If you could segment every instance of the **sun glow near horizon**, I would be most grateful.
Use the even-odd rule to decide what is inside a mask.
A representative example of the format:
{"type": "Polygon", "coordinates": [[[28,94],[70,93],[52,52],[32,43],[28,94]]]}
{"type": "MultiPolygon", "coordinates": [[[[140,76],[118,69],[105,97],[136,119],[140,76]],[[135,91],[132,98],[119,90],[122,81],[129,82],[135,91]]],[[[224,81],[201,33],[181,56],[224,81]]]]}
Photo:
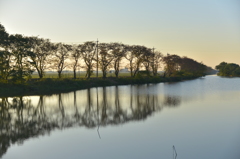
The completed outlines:
{"type": "Polygon", "coordinates": [[[4,1],[0,2],[0,21],[9,34],[23,34],[27,36],[38,36],[44,38],[49,38],[52,42],[75,43],[82,43],[86,41],[93,41],[99,39],[100,42],[120,42],[131,45],[143,45],[150,48],[153,47],[165,54],[169,53],[181,56],[186,56],[202,62],[207,65],[213,67],[223,61],[231,62],[240,64],[240,29],[240,23],[239,19],[240,11],[240,2],[236,0],[225,0],[217,1],[213,0],[193,1],[185,0],[173,3],[174,2],[152,0],[147,2],[143,0],[124,1],[112,1],[108,0],[98,1],[97,0],[83,1],[69,0],[71,1],[52,1],[40,0],[32,1],[28,0],[22,1],[12,0],[10,1],[4,1]]]}

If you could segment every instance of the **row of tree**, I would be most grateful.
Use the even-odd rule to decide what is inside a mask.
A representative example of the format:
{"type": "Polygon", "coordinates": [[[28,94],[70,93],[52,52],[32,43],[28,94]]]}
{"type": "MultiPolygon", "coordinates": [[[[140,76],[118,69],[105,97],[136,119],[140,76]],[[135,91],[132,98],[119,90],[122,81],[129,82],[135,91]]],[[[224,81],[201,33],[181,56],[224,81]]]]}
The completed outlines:
{"type": "Polygon", "coordinates": [[[165,56],[160,52],[153,49],[138,45],[128,45],[120,43],[101,43],[90,41],[76,45],[71,45],[60,43],[52,43],[49,39],[45,39],[33,36],[29,37],[18,34],[13,35],[9,35],[6,31],[3,25],[0,24],[0,78],[3,80],[13,79],[11,80],[23,81],[35,71],[37,72],[40,79],[44,77],[46,70],[52,69],[57,71],[59,79],[61,77],[63,69],[73,69],[74,78],[76,78],[76,70],[81,67],[86,70],[86,78],[90,78],[94,70],[101,70],[104,79],[105,77],[106,79],[107,73],[110,69],[114,69],[115,76],[118,77],[121,66],[123,64],[130,70],[131,77],[135,77],[142,69],[147,75],[158,76],[158,70],[163,66],[165,72],[164,76],[182,75],[186,74],[191,75],[200,76],[204,75],[207,67],[205,65],[187,57],[180,57],[176,55],[172,55],[168,54],[165,56]]]}
{"type": "Polygon", "coordinates": [[[215,67],[219,72],[218,73],[219,76],[223,76],[234,77],[240,77],[240,66],[238,64],[232,63],[221,62],[220,64],[215,67]]]}

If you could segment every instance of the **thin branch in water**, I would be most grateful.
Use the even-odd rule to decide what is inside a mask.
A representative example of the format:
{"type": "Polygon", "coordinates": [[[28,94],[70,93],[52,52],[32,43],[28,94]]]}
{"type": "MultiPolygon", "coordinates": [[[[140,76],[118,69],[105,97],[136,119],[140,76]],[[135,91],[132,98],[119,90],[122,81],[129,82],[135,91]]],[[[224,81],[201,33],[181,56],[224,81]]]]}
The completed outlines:
{"type": "Polygon", "coordinates": [[[98,124],[98,129],[97,130],[99,138],[101,139],[101,138],[99,130],[99,126],[98,124]]]}
{"type": "Polygon", "coordinates": [[[173,159],[176,159],[177,155],[177,154],[174,144],[173,146],[173,159]]]}

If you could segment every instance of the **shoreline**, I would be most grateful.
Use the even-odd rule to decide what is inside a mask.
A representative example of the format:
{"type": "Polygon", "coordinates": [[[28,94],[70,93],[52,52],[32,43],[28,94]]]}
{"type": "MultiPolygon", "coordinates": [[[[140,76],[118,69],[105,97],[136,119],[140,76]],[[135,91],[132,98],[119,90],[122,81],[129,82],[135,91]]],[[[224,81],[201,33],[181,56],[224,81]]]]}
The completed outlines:
{"type": "Polygon", "coordinates": [[[177,82],[199,78],[199,77],[192,76],[188,77],[185,76],[181,77],[137,77],[139,78],[123,77],[117,78],[113,77],[109,77],[105,79],[100,78],[80,79],[62,78],[64,79],[54,79],[50,78],[38,79],[30,80],[23,84],[0,83],[0,97],[7,97],[22,96],[45,95],[49,95],[61,93],[65,93],[79,90],[88,89],[96,87],[116,86],[127,85],[137,85],[154,83],[171,82],[177,82]]]}

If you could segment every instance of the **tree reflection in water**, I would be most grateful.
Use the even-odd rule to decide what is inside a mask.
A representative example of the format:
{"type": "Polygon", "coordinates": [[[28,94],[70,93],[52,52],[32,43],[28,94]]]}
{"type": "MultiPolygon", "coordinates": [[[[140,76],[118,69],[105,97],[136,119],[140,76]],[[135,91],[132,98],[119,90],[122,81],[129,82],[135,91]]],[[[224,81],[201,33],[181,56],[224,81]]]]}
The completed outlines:
{"type": "Polygon", "coordinates": [[[130,86],[128,94],[122,93],[120,87],[117,86],[113,87],[94,88],[81,91],[75,91],[71,93],[48,96],[38,96],[38,102],[33,102],[34,97],[28,97],[0,98],[0,157],[2,157],[10,146],[15,143],[22,144],[26,139],[40,136],[41,135],[49,134],[53,129],[62,129],[77,126],[91,128],[97,128],[99,137],[101,138],[99,132],[99,127],[102,126],[123,124],[130,121],[139,120],[144,120],[155,112],[161,111],[164,106],[175,107],[179,105],[181,101],[180,97],[166,96],[163,98],[156,94],[148,94],[150,93],[143,94],[138,92],[138,86],[130,86]]]}

